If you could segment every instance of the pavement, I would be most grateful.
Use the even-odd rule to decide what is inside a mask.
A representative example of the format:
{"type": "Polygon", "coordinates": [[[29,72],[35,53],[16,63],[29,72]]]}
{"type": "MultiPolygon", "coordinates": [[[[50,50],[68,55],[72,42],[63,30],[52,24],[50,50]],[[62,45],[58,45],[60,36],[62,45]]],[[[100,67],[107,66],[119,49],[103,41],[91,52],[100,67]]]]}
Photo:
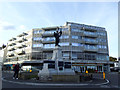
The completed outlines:
{"type": "Polygon", "coordinates": [[[12,85],[13,85],[15,89],[15,83],[17,87],[17,84],[19,88],[20,84],[22,86],[26,86],[24,85],[31,87],[29,86],[33,87],[31,86],[40,87],[69,87],[67,86],[72,87],[82,87],[80,86],[84,87],[88,86],[92,87],[96,86],[97,87],[102,85],[102,86],[107,88],[109,87],[105,86],[109,84],[109,80],[107,79],[103,80],[102,77],[103,76],[97,75],[99,74],[93,75],[93,80],[89,81],[82,82],[78,83],[64,83],[66,82],[62,83],[64,82],[59,83],[47,82],[42,82],[38,80],[35,79],[27,80],[18,79],[18,80],[12,78],[13,74],[13,72],[2,72],[2,79],[3,83],[2,87],[5,88],[7,88],[4,83],[9,83],[10,85],[8,86],[13,88],[12,85]]]}

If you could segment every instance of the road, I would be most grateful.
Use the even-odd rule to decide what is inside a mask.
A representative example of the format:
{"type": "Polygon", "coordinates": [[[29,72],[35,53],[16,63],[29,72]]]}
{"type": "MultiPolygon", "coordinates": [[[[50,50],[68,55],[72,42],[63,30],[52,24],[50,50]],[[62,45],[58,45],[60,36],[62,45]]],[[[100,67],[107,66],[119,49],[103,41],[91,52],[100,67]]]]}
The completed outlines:
{"type": "MultiPolygon", "coordinates": [[[[106,80],[107,78],[110,82],[110,83],[105,85],[99,84],[101,85],[95,85],[95,83],[91,84],[93,85],[88,84],[84,84],[78,85],[77,86],[73,84],[69,85],[62,84],[60,85],[54,85],[56,84],[49,85],[45,85],[43,82],[42,85],[37,84],[35,85],[36,84],[30,85],[28,83],[26,84],[21,83],[23,82],[18,83],[14,83],[18,81],[16,79],[15,82],[13,81],[14,82],[2,81],[2,88],[59,88],[57,87],[62,88],[118,88],[118,85],[119,83],[120,84],[119,82],[118,84],[118,81],[119,77],[120,79],[120,73],[119,75],[116,73],[108,73],[110,74],[106,74],[106,80]]],[[[100,78],[102,77],[102,74],[97,74],[93,75],[93,77],[100,78]]],[[[96,82],[99,83],[99,81],[96,82]]]]}

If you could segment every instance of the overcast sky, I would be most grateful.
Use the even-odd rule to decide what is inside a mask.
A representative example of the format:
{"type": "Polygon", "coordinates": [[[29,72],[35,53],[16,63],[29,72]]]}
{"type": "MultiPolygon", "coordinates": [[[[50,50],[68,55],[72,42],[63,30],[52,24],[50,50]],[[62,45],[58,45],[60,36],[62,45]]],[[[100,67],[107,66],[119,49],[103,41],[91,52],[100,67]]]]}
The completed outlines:
{"type": "Polygon", "coordinates": [[[39,28],[51,26],[59,26],[63,25],[66,21],[70,21],[83,24],[93,25],[103,27],[105,27],[108,34],[109,53],[110,56],[117,57],[118,55],[118,3],[116,2],[73,2],[30,2],[2,2],[4,3],[0,3],[0,47],[3,43],[6,44],[8,40],[12,38],[25,31],[27,31],[33,28],[39,28]]]}

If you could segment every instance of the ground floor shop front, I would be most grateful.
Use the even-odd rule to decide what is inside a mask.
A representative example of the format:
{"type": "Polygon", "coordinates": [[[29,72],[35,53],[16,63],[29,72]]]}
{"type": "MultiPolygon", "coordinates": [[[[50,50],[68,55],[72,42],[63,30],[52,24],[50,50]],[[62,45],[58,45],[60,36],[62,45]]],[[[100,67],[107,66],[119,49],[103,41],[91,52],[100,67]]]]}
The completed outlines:
{"type": "Polygon", "coordinates": [[[100,72],[110,72],[110,65],[109,64],[99,63],[100,64],[94,63],[72,63],[72,67],[75,71],[80,72],[81,72],[81,73],[86,71],[86,70],[91,73],[97,72],[95,73],[100,72]]]}

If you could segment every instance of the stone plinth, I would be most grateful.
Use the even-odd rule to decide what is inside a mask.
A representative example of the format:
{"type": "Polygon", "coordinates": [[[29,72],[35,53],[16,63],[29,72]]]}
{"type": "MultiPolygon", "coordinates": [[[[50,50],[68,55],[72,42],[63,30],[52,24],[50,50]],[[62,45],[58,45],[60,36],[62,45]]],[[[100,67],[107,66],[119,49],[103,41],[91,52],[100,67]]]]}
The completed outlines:
{"type": "Polygon", "coordinates": [[[62,48],[58,46],[57,45],[53,51],[53,55],[52,60],[56,61],[55,62],[55,69],[58,70],[58,61],[63,61],[62,58],[62,48]]]}
{"type": "Polygon", "coordinates": [[[62,48],[58,46],[57,45],[53,51],[53,55],[52,60],[57,60],[62,61],[62,48]]]}

